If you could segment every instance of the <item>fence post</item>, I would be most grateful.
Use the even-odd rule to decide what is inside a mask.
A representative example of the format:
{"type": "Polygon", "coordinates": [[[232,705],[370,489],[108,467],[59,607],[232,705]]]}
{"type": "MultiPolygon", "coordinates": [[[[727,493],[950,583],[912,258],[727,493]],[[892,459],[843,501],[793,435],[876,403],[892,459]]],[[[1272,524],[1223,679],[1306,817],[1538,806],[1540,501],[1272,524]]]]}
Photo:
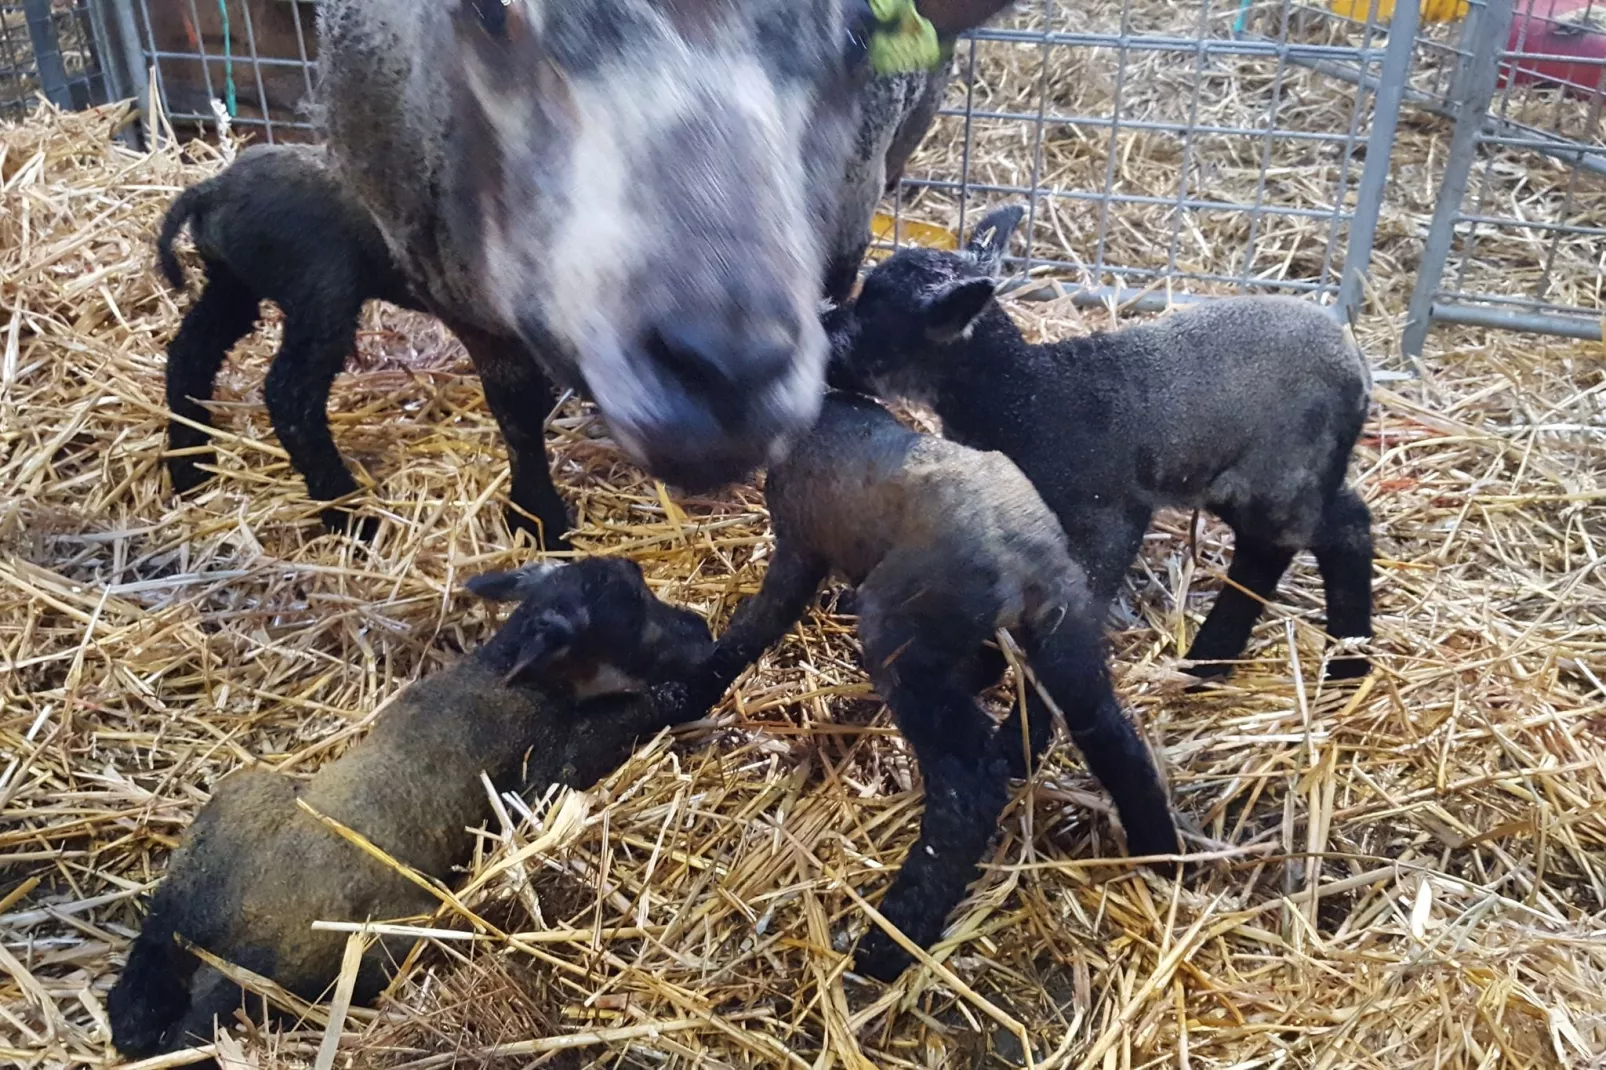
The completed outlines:
{"type": "MultiPolygon", "coordinates": [[[[1352,320],[1361,300],[1363,279],[1369,266],[1379,217],[1385,196],[1397,126],[1413,55],[1419,23],[1419,0],[1402,0],[1395,8],[1389,28],[1389,36],[1375,90],[1372,129],[1368,138],[1366,159],[1359,185],[1335,312],[1342,323],[1352,320]]],[[[1357,92],[1365,91],[1358,84],[1357,92]]]]}
{"type": "Polygon", "coordinates": [[[1475,24],[1470,21],[1463,39],[1472,38],[1472,55],[1463,57],[1452,87],[1459,92],[1452,101],[1455,123],[1445,169],[1402,333],[1401,349],[1421,374],[1420,355],[1433,319],[1433,309],[1478,148],[1479,141],[1497,85],[1499,52],[1508,35],[1513,15],[1513,0],[1487,0],[1486,8],[1475,24]]]}
{"type": "Polygon", "coordinates": [[[109,101],[133,99],[138,118],[118,133],[118,139],[133,148],[142,149],[145,144],[145,128],[152,112],[148,74],[131,0],[90,0],[89,7],[97,34],[101,39],[101,64],[109,101]]]}
{"type": "Polygon", "coordinates": [[[52,20],[51,0],[24,0],[24,13],[34,57],[35,67],[41,90],[50,103],[64,110],[70,110],[72,106],[71,96],[56,28],[52,20]]]}

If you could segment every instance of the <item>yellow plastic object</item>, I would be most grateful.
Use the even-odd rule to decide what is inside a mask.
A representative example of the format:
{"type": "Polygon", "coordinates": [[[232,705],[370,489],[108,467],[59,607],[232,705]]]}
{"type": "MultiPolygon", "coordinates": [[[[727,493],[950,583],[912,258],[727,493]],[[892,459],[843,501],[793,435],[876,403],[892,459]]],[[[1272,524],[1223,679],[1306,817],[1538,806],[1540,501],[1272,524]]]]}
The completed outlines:
{"type": "MultiPolygon", "coordinates": [[[[1420,17],[1423,22],[1452,22],[1465,17],[1469,8],[1468,0],[1421,0],[1420,17]]],[[[1331,0],[1331,9],[1340,16],[1365,22],[1371,9],[1371,0],[1331,0]]],[[[1391,20],[1396,0],[1377,0],[1377,19],[1385,22],[1391,20]]]]}
{"type": "Polygon", "coordinates": [[[919,13],[914,0],[868,0],[871,12],[879,27],[871,36],[869,43],[869,56],[872,67],[877,73],[884,74],[935,69],[943,59],[943,52],[933,25],[919,13]]]}
{"type": "MultiPolygon", "coordinates": [[[[953,233],[942,227],[904,218],[897,226],[897,236],[906,244],[914,244],[942,250],[953,250],[958,248],[958,239],[953,233]]],[[[871,227],[873,239],[891,241],[894,237],[895,222],[891,216],[878,212],[873,217],[871,227]]]]}

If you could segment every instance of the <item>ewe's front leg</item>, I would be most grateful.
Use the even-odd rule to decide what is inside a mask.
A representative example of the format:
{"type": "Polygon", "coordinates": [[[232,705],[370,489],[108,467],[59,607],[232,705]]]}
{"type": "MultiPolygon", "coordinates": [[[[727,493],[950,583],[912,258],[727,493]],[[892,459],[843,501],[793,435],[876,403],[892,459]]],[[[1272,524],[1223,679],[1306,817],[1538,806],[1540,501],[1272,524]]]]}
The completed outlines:
{"type": "MultiPolygon", "coordinates": [[[[925,810],[918,839],[879,907],[881,914],[919,947],[928,948],[938,940],[952,911],[962,899],[990,842],[1007,799],[1008,766],[990,718],[966,688],[965,655],[959,643],[922,633],[925,622],[882,616],[877,601],[868,598],[861,624],[867,668],[879,694],[887,702],[917,758],[925,788],[925,810]]],[[[868,976],[891,982],[914,960],[879,927],[872,927],[859,945],[854,968],[868,976]]],[[[963,645],[979,646],[979,637],[970,637],[963,645]]]]}
{"type": "Polygon", "coordinates": [[[563,551],[572,548],[566,536],[570,526],[570,515],[552,480],[545,444],[545,422],[557,402],[553,387],[530,352],[518,342],[453,323],[448,325],[464,344],[477,370],[488,405],[497,421],[508,450],[511,480],[510,507],[505,511],[510,531],[526,530],[547,551],[563,551]]]}

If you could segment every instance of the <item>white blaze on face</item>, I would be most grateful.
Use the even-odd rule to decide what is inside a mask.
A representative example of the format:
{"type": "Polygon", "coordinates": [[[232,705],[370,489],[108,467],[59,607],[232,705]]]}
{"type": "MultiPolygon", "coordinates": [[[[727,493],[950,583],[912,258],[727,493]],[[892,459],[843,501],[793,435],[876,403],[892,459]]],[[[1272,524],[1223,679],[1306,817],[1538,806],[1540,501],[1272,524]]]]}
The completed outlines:
{"type": "MultiPolygon", "coordinates": [[[[604,68],[597,76],[571,84],[574,141],[568,146],[567,176],[557,184],[567,196],[545,250],[546,287],[521,287],[550,331],[578,355],[586,381],[622,439],[631,438],[630,426],[655,425],[667,419],[659,390],[633,351],[649,316],[669,310],[642,308],[642,280],[657,272],[682,299],[676,314],[698,316],[697,300],[707,300],[707,315],[725,315],[725,289],[717,281],[756,271],[772,273],[795,288],[798,321],[812,323],[816,292],[817,236],[807,222],[802,142],[813,100],[805,90],[778,90],[769,73],[751,56],[693,50],[678,41],[665,41],[648,65],[639,58],[604,68]],[[712,152],[678,159],[661,151],[667,137],[690,124],[714,131],[712,152]],[[652,174],[653,158],[679,169],[674,175],[652,174]],[[721,233],[741,236],[726,250],[719,246],[721,233]],[[757,218],[697,218],[737,211],[757,218]],[[727,141],[733,152],[717,154],[720,141],[727,141]],[[672,285],[679,264],[683,286],[672,285]],[[763,263],[736,262],[762,256],[763,263]],[[708,224],[711,236],[694,229],[708,224]]],[[[800,371],[823,366],[825,343],[806,327],[800,371]]],[[[511,265],[532,251],[508,248],[516,233],[488,245],[488,258],[511,265]]],[[[788,407],[796,403],[785,384],[772,402],[788,407]]],[[[506,269],[492,265],[500,287],[506,269]]]]}

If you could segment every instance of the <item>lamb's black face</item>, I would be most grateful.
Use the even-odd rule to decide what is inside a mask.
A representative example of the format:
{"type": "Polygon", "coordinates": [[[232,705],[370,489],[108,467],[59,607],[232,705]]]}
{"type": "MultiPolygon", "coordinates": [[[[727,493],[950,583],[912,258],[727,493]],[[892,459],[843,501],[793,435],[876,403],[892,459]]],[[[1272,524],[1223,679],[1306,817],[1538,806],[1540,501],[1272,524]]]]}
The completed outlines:
{"type": "Polygon", "coordinates": [[[915,401],[929,401],[934,391],[944,348],[963,336],[993,293],[993,283],[968,254],[912,248],[900,251],[868,273],[858,297],[850,306],[827,314],[824,321],[833,346],[828,381],[838,388],[915,401]]]}
{"type": "Polygon", "coordinates": [[[487,598],[521,601],[494,641],[514,651],[509,679],[567,685],[580,697],[642,689],[702,657],[712,641],[705,621],[699,615],[661,601],[648,589],[639,566],[624,558],[592,557],[566,564],[540,563],[512,572],[486,574],[467,581],[468,589],[487,598]]]}

